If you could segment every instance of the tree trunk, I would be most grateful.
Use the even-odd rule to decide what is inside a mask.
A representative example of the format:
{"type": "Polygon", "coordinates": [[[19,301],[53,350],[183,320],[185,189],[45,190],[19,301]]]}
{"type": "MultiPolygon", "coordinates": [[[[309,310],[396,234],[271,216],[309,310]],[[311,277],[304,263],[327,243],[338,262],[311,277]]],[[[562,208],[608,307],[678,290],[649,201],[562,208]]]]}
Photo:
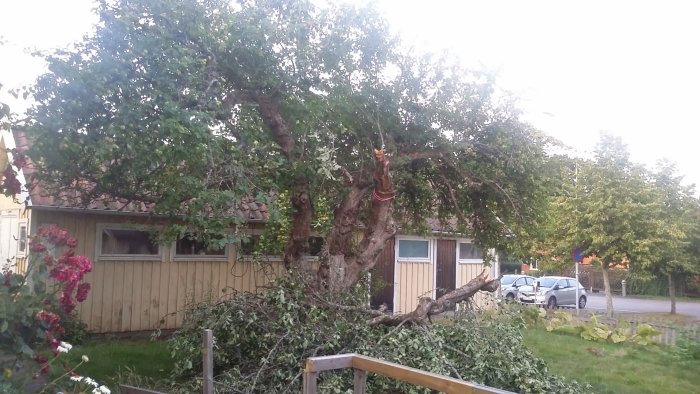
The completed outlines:
{"type": "Polygon", "coordinates": [[[667,275],[668,276],[668,280],[669,294],[671,302],[671,314],[676,314],[676,291],[675,278],[672,272],[667,275]]]}
{"type": "Polygon", "coordinates": [[[322,261],[318,274],[321,283],[325,282],[332,291],[341,291],[355,285],[359,280],[362,274],[374,267],[377,258],[382,251],[388,239],[394,236],[397,231],[391,212],[394,194],[389,171],[389,161],[383,151],[375,150],[374,188],[371,197],[370,216],[359,244],[355,244],[354,239],[358,226],[358,214],[361,204],[366,201],[370,188],[360,180],[353,179],[351,175],[346,173],[346,178],[351,190],[335,210],[331,230],[327,238],[328,252],[327,261],[322,261]]]}
{"type": "Polygon", "coordinates": [[[602,273],[604,285],[604,289],[606,297],[606,313],[607,317],[612,317],[613,313],[613,301],[608,269],[609,269],[609,264],[605,263],[601,264],[602,269],[602,273]]]}

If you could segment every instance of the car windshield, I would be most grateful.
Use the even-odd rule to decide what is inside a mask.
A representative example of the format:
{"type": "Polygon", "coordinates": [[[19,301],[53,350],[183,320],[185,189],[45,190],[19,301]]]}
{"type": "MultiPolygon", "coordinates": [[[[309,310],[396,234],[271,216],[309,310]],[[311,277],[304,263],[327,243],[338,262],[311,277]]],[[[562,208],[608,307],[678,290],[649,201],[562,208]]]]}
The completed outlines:
{"type": "Polygon", "coordinates": [[[538,278],[539,285],[540,287],[549,288],[553,287],[555,283],[556,283],[558,279],[556,278],[540,278],[539,280],[538,278]]]}
{"type": "Polygon", "coordinates": [[[501,285],[508,285],[515,281],[518,277],[516,276],[503,276],[500,281],[501,285]]]}

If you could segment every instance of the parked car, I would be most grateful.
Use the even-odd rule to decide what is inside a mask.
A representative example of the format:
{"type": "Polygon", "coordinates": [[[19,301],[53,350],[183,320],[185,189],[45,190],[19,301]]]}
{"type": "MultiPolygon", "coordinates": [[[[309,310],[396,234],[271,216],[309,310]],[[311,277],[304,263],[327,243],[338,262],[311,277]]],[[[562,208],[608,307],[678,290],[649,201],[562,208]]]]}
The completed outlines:
{"type": "Polygon", "coordinates": [[[534,284],[535,278],[527,275],[513,274],[508,275],[503,275],[500,280],[501,288],[501,294],[503,298],[507,301],[513,301],[518,299],[518,295],[519,289],[525,286],[531,286],[534,284]]]}
{"type": "Polygon", "coordinates": [[[578,305],[580,309],[585,308],[587,298],[585,289],[575,278],[556,276],[547,276],[536,279],[534,286],[521,287],[518,294],[518,298],[521,303],[530,304],[552,308],[559,306],[570,306],[575,307],[577,302],[576,295],[576,287],[578,287],[578,305]]]}

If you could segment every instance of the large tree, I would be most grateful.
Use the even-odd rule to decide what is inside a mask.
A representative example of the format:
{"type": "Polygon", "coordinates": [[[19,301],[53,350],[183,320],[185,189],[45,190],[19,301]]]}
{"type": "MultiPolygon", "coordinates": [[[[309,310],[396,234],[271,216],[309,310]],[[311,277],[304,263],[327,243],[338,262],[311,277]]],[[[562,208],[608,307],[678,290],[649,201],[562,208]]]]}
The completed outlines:
{"type": "Polygon", "coordinates": [[[660,200],[644,168],[630,161],[627,149],[620,138],[604,134],[597,145],[594,160],[581,160],[574,163],[563,178],[561,190],[552,201],[552,213],[556,223],[552,228],[552,247],[556,254],[570,260],[572,250],[579,248],[583,257],[591,257],[602,269],[606,298],[607,314],[611,316],[613,309],[612,296],[608,269],[617,265],[635,269],[647,268],[655,260],[657,250],[653,247],[659,228],[657,219],[661,208],[660,200]]]}
{"type": "Polygon", "coordinates": [[[684,276],[700,273],[700,260],[697,249],[700,223],[698,216],[700,205],[694,194],[694,186],[686,186],[682,184],[683,177],[678,175],[674,164],[666,160],[658,162],[657,171],[653,174],[654,182],[662,204],[659,215],[656,219],[658,224],[658,233],[654,240],[654,246],[656,250],[657,260],[645,271],[654,275],[665,275],[668,280],[669,294],[671,301],[671,313],[676,314],[676,290],[678,281],[684,276]]]}
{"type": "MultiPolygon", "coordinates": [[[[473,236],[485,248],[514,243],[508,235],[528,227],[535,218],[543,189],[541,181],[547,139],[522,122],[509,103],[495,100],[490,76],[465,70],[448,58],[420,55],[402,49],[388,31],[387,24],[372,9],[341,6],[320,6],[314,1],[144,0],[101,1],[98,6],[100,21],[93,33],[71,51],[60,51],[48,57],[50,71],[39,79],[33,91],[37,104],[31,112],[28,131],[33,141],[31,156],[39,167],[40,182],[54,192],[77,196],[74,203],[86,204],[109,195],[124,202],[139,201],[153,205],[155,213],[186,218],[188,226],[207,227],[209,234],[244,222],[230,212],[249,198],[275,206],[289,204],[289,235],[283,258],[288,267],[302,273],[312,288],[343,290],[355,285],[362,274],[372,268],[386,241],[396,233],[399,225],[406,231],[424,231],[426,217],[456,222],[456,230],[473,236]],[[308,238],[319,221],[326,225],[326,247],[318,267],[307,262],[308,238]],[[359,228],[364,232],[359,243],[354,236],[359,228]]],[[[481,278],[485,289],[494,283],[481,278]]]]}

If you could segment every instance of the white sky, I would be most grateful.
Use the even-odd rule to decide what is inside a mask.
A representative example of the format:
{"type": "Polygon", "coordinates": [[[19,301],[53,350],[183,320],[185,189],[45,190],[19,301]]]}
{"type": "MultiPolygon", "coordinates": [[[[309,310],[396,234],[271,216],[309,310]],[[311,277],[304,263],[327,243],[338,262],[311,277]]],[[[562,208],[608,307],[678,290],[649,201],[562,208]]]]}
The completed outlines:
{"type": "MultiPolygon", "coordinates": [[[[673,0],[644,1],[486,0],[377,0],[378,6],[407,43],[423,49],[437,50],[448,49],[472,66],[494,70],[498,85],[516,95],[528,121],[583,153],[591,152],[602,130],[621,136],[630,148],[633,160],[651,166],[662,156],[675,161],[688,182],[700,184],[700,116],[700,59],[700,2],[673,0]]],[[[0,15],[0,35],[10,44],[0,47],[0,81],[6,89],[30,83],[42,69],[42,63],[21,54],[24,47],[47,49],[78,40],[94,24],[90,0],[5,0],[0,15]]],[[[16,110],[27,105],[10,102],[16,110]]]]}

